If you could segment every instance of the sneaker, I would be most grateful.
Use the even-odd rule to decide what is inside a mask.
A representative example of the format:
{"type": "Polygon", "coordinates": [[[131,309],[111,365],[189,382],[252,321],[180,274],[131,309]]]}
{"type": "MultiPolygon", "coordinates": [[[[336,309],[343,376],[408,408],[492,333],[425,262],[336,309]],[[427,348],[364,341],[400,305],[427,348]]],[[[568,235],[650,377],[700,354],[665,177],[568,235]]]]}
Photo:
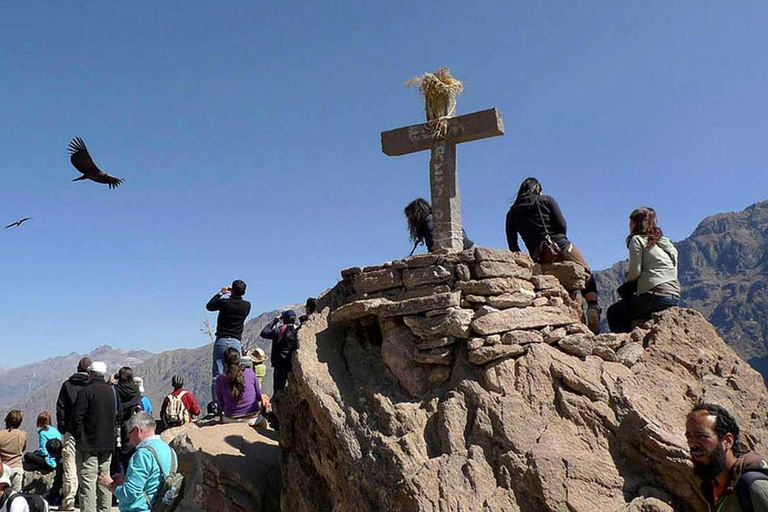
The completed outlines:
{"type": "Polygon", "coordinates": [[[602,312],[601,308],[595,303],[589,303],[588,306],[586,315],[587,325],[590,330],[596,335],[600,333],[601,314],[602,312]]]}

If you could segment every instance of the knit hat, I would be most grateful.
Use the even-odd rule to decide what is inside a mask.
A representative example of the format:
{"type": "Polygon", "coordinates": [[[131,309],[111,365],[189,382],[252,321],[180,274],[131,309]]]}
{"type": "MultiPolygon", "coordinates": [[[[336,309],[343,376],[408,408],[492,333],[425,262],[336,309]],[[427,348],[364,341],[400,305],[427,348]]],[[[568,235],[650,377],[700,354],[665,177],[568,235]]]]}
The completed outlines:
{"type": "Polygon", "coordinates": [[[96,361],[91,363],[88,367],[88,372],[102,375],[106,375],[107,371],[107,367],[106,363],[100,361],[96,361]]]}

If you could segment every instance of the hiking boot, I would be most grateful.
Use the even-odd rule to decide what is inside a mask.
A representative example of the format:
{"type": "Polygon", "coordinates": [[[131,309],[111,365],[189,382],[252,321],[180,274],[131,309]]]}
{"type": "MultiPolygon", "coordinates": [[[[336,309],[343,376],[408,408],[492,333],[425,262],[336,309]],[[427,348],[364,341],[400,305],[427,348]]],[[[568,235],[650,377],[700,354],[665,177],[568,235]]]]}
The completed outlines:
{"type": "Polygon", "coordinates": [[[588,327],[592,333],[596,335],[600,333],[601,314],[602,312],[601,308],[595,303],[589,303],[586,314],[586,319],[588,327]]]}

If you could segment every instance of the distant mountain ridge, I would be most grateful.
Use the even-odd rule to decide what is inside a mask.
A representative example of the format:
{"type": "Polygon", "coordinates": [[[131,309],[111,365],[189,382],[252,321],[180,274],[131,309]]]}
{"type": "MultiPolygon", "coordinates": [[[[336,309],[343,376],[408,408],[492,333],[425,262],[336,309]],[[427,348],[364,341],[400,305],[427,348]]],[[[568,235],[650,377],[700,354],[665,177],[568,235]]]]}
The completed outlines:
{"type": "MultiPolygon", "coordinates": [[[[154,415],[158,416],[162,400],[171,390],[171,378],[178,373],[185,379],[185,387],[194,393],[203,409],[210,400],[210,390],[212,359],[212,342],[196,348],[172,350],[156,354],[145,351],[130,351],[114,349],[105,344],[87,354],[91,359],[107,362],[108,372],[113,373],[123,366],[132,366],[135,375],[144,378],[145,395],[149,397],[155,408],[154,415]]],[[[82,355],[72,353],[47,359],[39,362],[5,370],[0,379],[0,421],[10,409],[20,409],[24,415],[22,427],[29,435],[30,449],[37,448],[37,436],[35,432],[35,418],[41,411],[48,411],[55,416],[56,400],[62,383],[76,371],[76,366],[82,355]]],[[[271,352],[271,342],[260,339],[259,335],[264,326],[284,310],[293,309],[299,314],[303,314],[304,308],[300,305],[293,305],[279,310],[262,313],[246,322],[243,334],[243,344],[246,349],[261,347],[269,356],[271,352]]],[[[265,393],[272,394],[272,377],[270,367],[263,385],[265,393]]]]}
{"type": "MultiPolygon", "coordinates": [[[[681,303],[704,314],[723,338],[739,355],[762,373],[765,379],[768,375],[768,200],[750,206],[739,212],[722,213],[705,218],[688,238],[675,244],[679,252],[679,277],[682,287],[681,303]]],[[[627,261],[614,264],[611,268],[595,272],[603,311],[616,299],[615,289],[622,281],[627,268],[627,261]]]]}

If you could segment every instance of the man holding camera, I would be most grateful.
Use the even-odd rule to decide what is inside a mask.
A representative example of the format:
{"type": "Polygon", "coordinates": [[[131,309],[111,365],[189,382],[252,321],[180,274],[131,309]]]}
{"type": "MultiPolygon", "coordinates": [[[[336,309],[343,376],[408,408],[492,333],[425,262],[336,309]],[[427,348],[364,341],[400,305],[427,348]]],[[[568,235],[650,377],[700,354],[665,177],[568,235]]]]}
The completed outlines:
{"type": "Polygon", "coordinates": [[[246,283],[239,279],[234,281],[231,286],[226,286],[210,299],[206,306],[207,311],[219,311],[218,315],[213,352],[212,379],[211,390],[213,403],[216,403],[216,396],[215,383],[218,376],[224,373],[224,355],[227,349],[231,347],[235,348],[242,354],[241,340],[245,321],[250,312],[251,303],[243,299],[246,289],[246,283]],[[229,294],[227,298],[222,296],[229,294]]]}

